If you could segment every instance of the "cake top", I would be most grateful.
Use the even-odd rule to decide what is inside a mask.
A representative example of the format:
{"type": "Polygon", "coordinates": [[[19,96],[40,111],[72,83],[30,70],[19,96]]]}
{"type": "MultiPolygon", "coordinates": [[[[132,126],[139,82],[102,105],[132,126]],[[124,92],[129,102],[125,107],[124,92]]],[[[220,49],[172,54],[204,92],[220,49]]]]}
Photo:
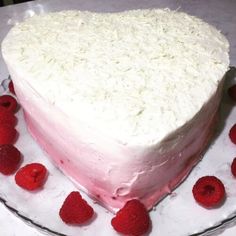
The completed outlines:
{"type": "Polygon", "coordinates": [[[77,119],[90,125],[125,143],[139,144],[143,145],[156,143],[174,130],[180,127],[193,117],[209,99],[213,95],[229,66],[229,44],[225,37],[213,27],[199,19],[181,12],[171,11],[167,9],[155,9],[151,10],[135,10],[117,13],[101,13],[74,11],[65,11],[35,16],[17,25],[9,32],[2,45],[3,56],[30,84],[43,98],[63,111],[73,119],[77,119]]]}

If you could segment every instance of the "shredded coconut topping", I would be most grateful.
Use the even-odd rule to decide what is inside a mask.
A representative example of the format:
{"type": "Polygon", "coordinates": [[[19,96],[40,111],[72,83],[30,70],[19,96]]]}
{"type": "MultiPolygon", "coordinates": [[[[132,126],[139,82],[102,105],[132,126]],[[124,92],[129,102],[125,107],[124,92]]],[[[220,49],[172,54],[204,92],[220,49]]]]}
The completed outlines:
{"type": "Polygon", "coordinates": [[[167,9],[156,9],[152,10],[136,10],[118,13],[98,13],[75,11],[65,11],[32,17],[14,27],[3,42],[2,48],[3,54],[14,66],[20,70],[33,88],[44,98],[49,102],[64,111],[73,119],[81,120],[109,134],[113,137],[125,143],[144,144],[149,144],[157,142],[174,130],[180,127],[192,118],[209,99],[216,90],[229,65],[229,44],[225,37],[213,27],[195,17],[179,12],[171,11],[167,9]]]}

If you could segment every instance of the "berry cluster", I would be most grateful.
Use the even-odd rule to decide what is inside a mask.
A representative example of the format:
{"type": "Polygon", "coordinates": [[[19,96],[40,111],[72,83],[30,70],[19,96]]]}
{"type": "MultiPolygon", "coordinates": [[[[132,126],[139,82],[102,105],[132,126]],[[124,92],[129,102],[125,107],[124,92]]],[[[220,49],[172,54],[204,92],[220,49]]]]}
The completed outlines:
{"type": "MultiPolygon", "coordinates": [[[[235,144],[236,144],[236,124],[235,124],[230,128],[229,133],[229,137],[232,143],[235,144]]],[[[235,102],[236,102],[236,84],[232,86],[228,89],[228,94],[232,101],[235,102]]],[[[235,157],[232,162],[231,167],[231,172],[234,177],[236,177],[236,157],[235,157]]]]}
{"type": "MultiPolygon", "coordinates": [[[[212,208],[219,207],[224,201],[226,197],[226,193],[224,185],[220,179],[214,176],[204,176],[197,180],[197,181],[193,187],[192,191],[194,199],[201,205],[206,208],[212,208]]],[[[232,143],[236,145],[236,124],[234,124],[229,131],[229,137],[232,143]]],[[[228,94],[231,100],[234,102],[236,101],[236,85],[232,85],[228,90],[228,94]]],[[[233,159],[231,166],[231,172],[234,177],[236,177],[236,158],[233,159]]]]}
{"type": "MultiPolygon", "coordinates": [[[[17,123],[17,119],[15,114],[18,110],[18,104],[14,96],[7,94],[3,94],[5,95],[0,96],[0,172],[4,175],[12,175],[17,171],[15,177],[15,181],[17,185],[24,189],[32,191],[41,188],[46,180],[47,175],[47,171],[45,167],[41,164],[37,163],[32,163],[23,167],[20,170],[19,167],[23,160],[21,153],[14,145],[17,140],[18,133],[15,127],[17,123]]],[[[12,81],[9,84],[9,92],[15,95],[14,87],[12,81]]]]}
{"type": "Polygon", "coordinates": [[[0,96],[0,173],[1,173],[5,175],[10,175],[14,173],[18,169],[20,164],[22,160],[22,157],[20,152],[14,145],[17,139],[17,132],[15,128],[17,121],[15,114],[17,110],[18,106],[16,99],[12,96],[5,94],[7,95],[4,95],[0,96]]]}

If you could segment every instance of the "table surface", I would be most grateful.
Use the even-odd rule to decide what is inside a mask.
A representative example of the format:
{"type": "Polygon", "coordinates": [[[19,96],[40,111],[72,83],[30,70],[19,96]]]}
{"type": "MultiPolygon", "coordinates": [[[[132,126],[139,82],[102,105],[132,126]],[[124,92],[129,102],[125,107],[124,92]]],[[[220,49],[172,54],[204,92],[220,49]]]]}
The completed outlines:
{"type": "MultiPolygon", "coordinates": [[[[236,66],[236,40],[234,39],[236,36],[236,0],[207,0],[209,1],[201,0],[118,0],[56,0],[37,0],[37,1],[8,6],[0,8],[0,43],[8,31],[14,24],[30,16],[50,11],[55,11],[69,9],[75,9],[107,12],[108,11],[120,11],[129,9],[146,8],[165,8],[167,7],[174,10],[178,9],[185,12],[199,17],[218,28],[228,39],[230,43],[230,57],[231,65],[236,66]]],[[[43,234],[37,231],[35,228],[31,227],[6,209],[4,205],[0,203],[0,235],[9,236],[42,236],[43,234]]],[[[0,53],[0,82],[8,76],[7,70],[0,53]]],[[[236,226],[224,230],[224,232],[219,235],[223,236],[236,236],[236,226]]]]}

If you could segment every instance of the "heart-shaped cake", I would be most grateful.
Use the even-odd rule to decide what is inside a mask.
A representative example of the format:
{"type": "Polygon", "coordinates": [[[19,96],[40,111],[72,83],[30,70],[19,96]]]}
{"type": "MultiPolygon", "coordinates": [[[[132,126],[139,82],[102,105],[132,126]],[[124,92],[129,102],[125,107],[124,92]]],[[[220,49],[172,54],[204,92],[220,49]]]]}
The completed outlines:
{"type": "Polygon", "coordinates": [[[35,16],[13,27],[2,43],[2,52],[15,86],[15,91],[24,110],[26,122],[32,135],[53,160],[60,169],[82,189],[109,209],[115,211],[120,208],[130,199],[139,199],[149,209],[174,188],[186,177],[194,165],[199,161],[213,134],[217,119],[217,113],[221,97],[224,75],[229,65],[229,43],[222,34],[214,28],[201,20],[183,13],[166,9],[155,9],[151,10],[135,10],[117,13],[101,13],[74,11],[65,11],[35,16]]]}

